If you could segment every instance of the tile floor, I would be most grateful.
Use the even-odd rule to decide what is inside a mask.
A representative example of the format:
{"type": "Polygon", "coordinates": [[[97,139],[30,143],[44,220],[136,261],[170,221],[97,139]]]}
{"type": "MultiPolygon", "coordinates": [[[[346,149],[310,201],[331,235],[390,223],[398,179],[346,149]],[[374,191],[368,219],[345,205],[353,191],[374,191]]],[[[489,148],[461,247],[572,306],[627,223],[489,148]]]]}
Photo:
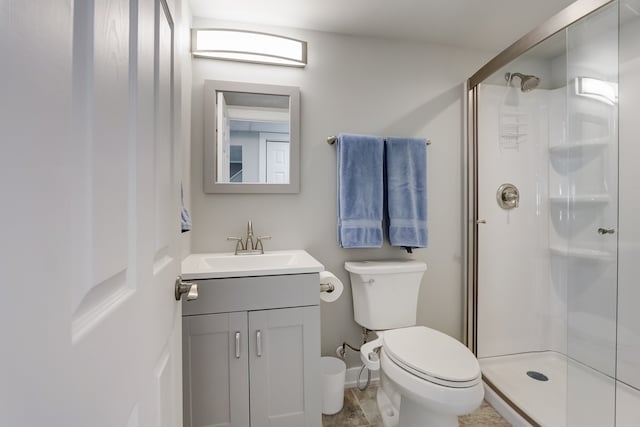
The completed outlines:
{"type": "MultiPolygon", "coordinates": [[[[382,419],[378,411],[375,397],[377,390],[377,386],[370,386],[365,391],[361,391],[355,388],[345,390],[345,394],[344,407],[340,413],[333,415],[322,415],[323,427],[383,427],[382,419]]],[[[485,402],[483,402],[482,406],[471,414],[459,417],[460,427],[508,427],[511,425],[503,419],[494,409],[485,402]]]]}

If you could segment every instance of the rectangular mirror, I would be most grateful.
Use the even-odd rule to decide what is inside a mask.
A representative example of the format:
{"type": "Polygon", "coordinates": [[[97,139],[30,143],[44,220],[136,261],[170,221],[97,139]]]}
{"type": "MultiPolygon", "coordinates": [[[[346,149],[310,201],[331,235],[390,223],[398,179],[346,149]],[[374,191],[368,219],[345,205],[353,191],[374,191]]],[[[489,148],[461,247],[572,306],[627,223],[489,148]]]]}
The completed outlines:
{"type": "Polygon", "coordinates": [[[204,188],[206,193],[299,193],[299,89],[295,87],[223,81],[206,80],[204,88],[205,155],[204,174],[204,188]]]}

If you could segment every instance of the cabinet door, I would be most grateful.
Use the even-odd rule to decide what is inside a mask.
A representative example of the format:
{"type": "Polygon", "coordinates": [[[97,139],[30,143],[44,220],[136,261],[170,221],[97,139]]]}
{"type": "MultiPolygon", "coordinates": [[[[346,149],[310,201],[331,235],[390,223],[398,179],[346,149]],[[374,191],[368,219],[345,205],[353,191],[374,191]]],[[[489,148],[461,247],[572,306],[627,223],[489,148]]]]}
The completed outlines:
{"type": "Polygon", "coordinates": [[[183,365],[184,427],[249,427],[249,390],[248,365],[247,312],[237,312],[183,317],[183,365]]]}
{"type": "Polygon", "coordinates": [[[320,354],[320,318],[318,306],[292,308],[255,311],[249,312],[249,326],[251,410],[251,427],[321,427],[320,354]]]}

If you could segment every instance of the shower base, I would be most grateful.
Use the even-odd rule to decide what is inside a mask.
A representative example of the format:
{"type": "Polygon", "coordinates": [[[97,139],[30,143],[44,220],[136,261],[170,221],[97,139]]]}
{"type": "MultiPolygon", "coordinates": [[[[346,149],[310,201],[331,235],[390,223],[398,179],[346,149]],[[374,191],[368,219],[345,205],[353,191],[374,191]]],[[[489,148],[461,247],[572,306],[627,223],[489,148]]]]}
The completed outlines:
{"type": "Polygon", "coordinates": [[[505,397],[516,405],[536,423],[542,426],[559,427],[588,426],[601,427],[614,426],[614,419],[618,427],[631,427],[639,424],[629,424],[626,420],[638,422],[640,402],[640,392],[614,380],[598,371],[581,364],[559,353],[547,351],[485,358],[479,359],[484,378],[498,389],[505,397]],[[540,373],[547,377],[547,381],[537,380],[526,374],[531,371],[540,373]],[[616,393],[618,406],[616,415],[616,393]]]}

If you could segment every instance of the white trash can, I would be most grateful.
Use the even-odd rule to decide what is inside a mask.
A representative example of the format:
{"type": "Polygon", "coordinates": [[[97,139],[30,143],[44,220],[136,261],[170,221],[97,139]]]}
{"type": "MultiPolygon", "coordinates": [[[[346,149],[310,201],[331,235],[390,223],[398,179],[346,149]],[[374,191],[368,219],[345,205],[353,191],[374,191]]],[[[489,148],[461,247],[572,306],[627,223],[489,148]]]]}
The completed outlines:
{"type": "Polygon", "coordinates": [[[321,360],[323,379],[323,390],[322,413],[326,415],[332,415],[340,412],[343,406],[344,396],[344,390],[346,370],[346,365],[344,361],[335,357],[322,357],[321,360]]]}

